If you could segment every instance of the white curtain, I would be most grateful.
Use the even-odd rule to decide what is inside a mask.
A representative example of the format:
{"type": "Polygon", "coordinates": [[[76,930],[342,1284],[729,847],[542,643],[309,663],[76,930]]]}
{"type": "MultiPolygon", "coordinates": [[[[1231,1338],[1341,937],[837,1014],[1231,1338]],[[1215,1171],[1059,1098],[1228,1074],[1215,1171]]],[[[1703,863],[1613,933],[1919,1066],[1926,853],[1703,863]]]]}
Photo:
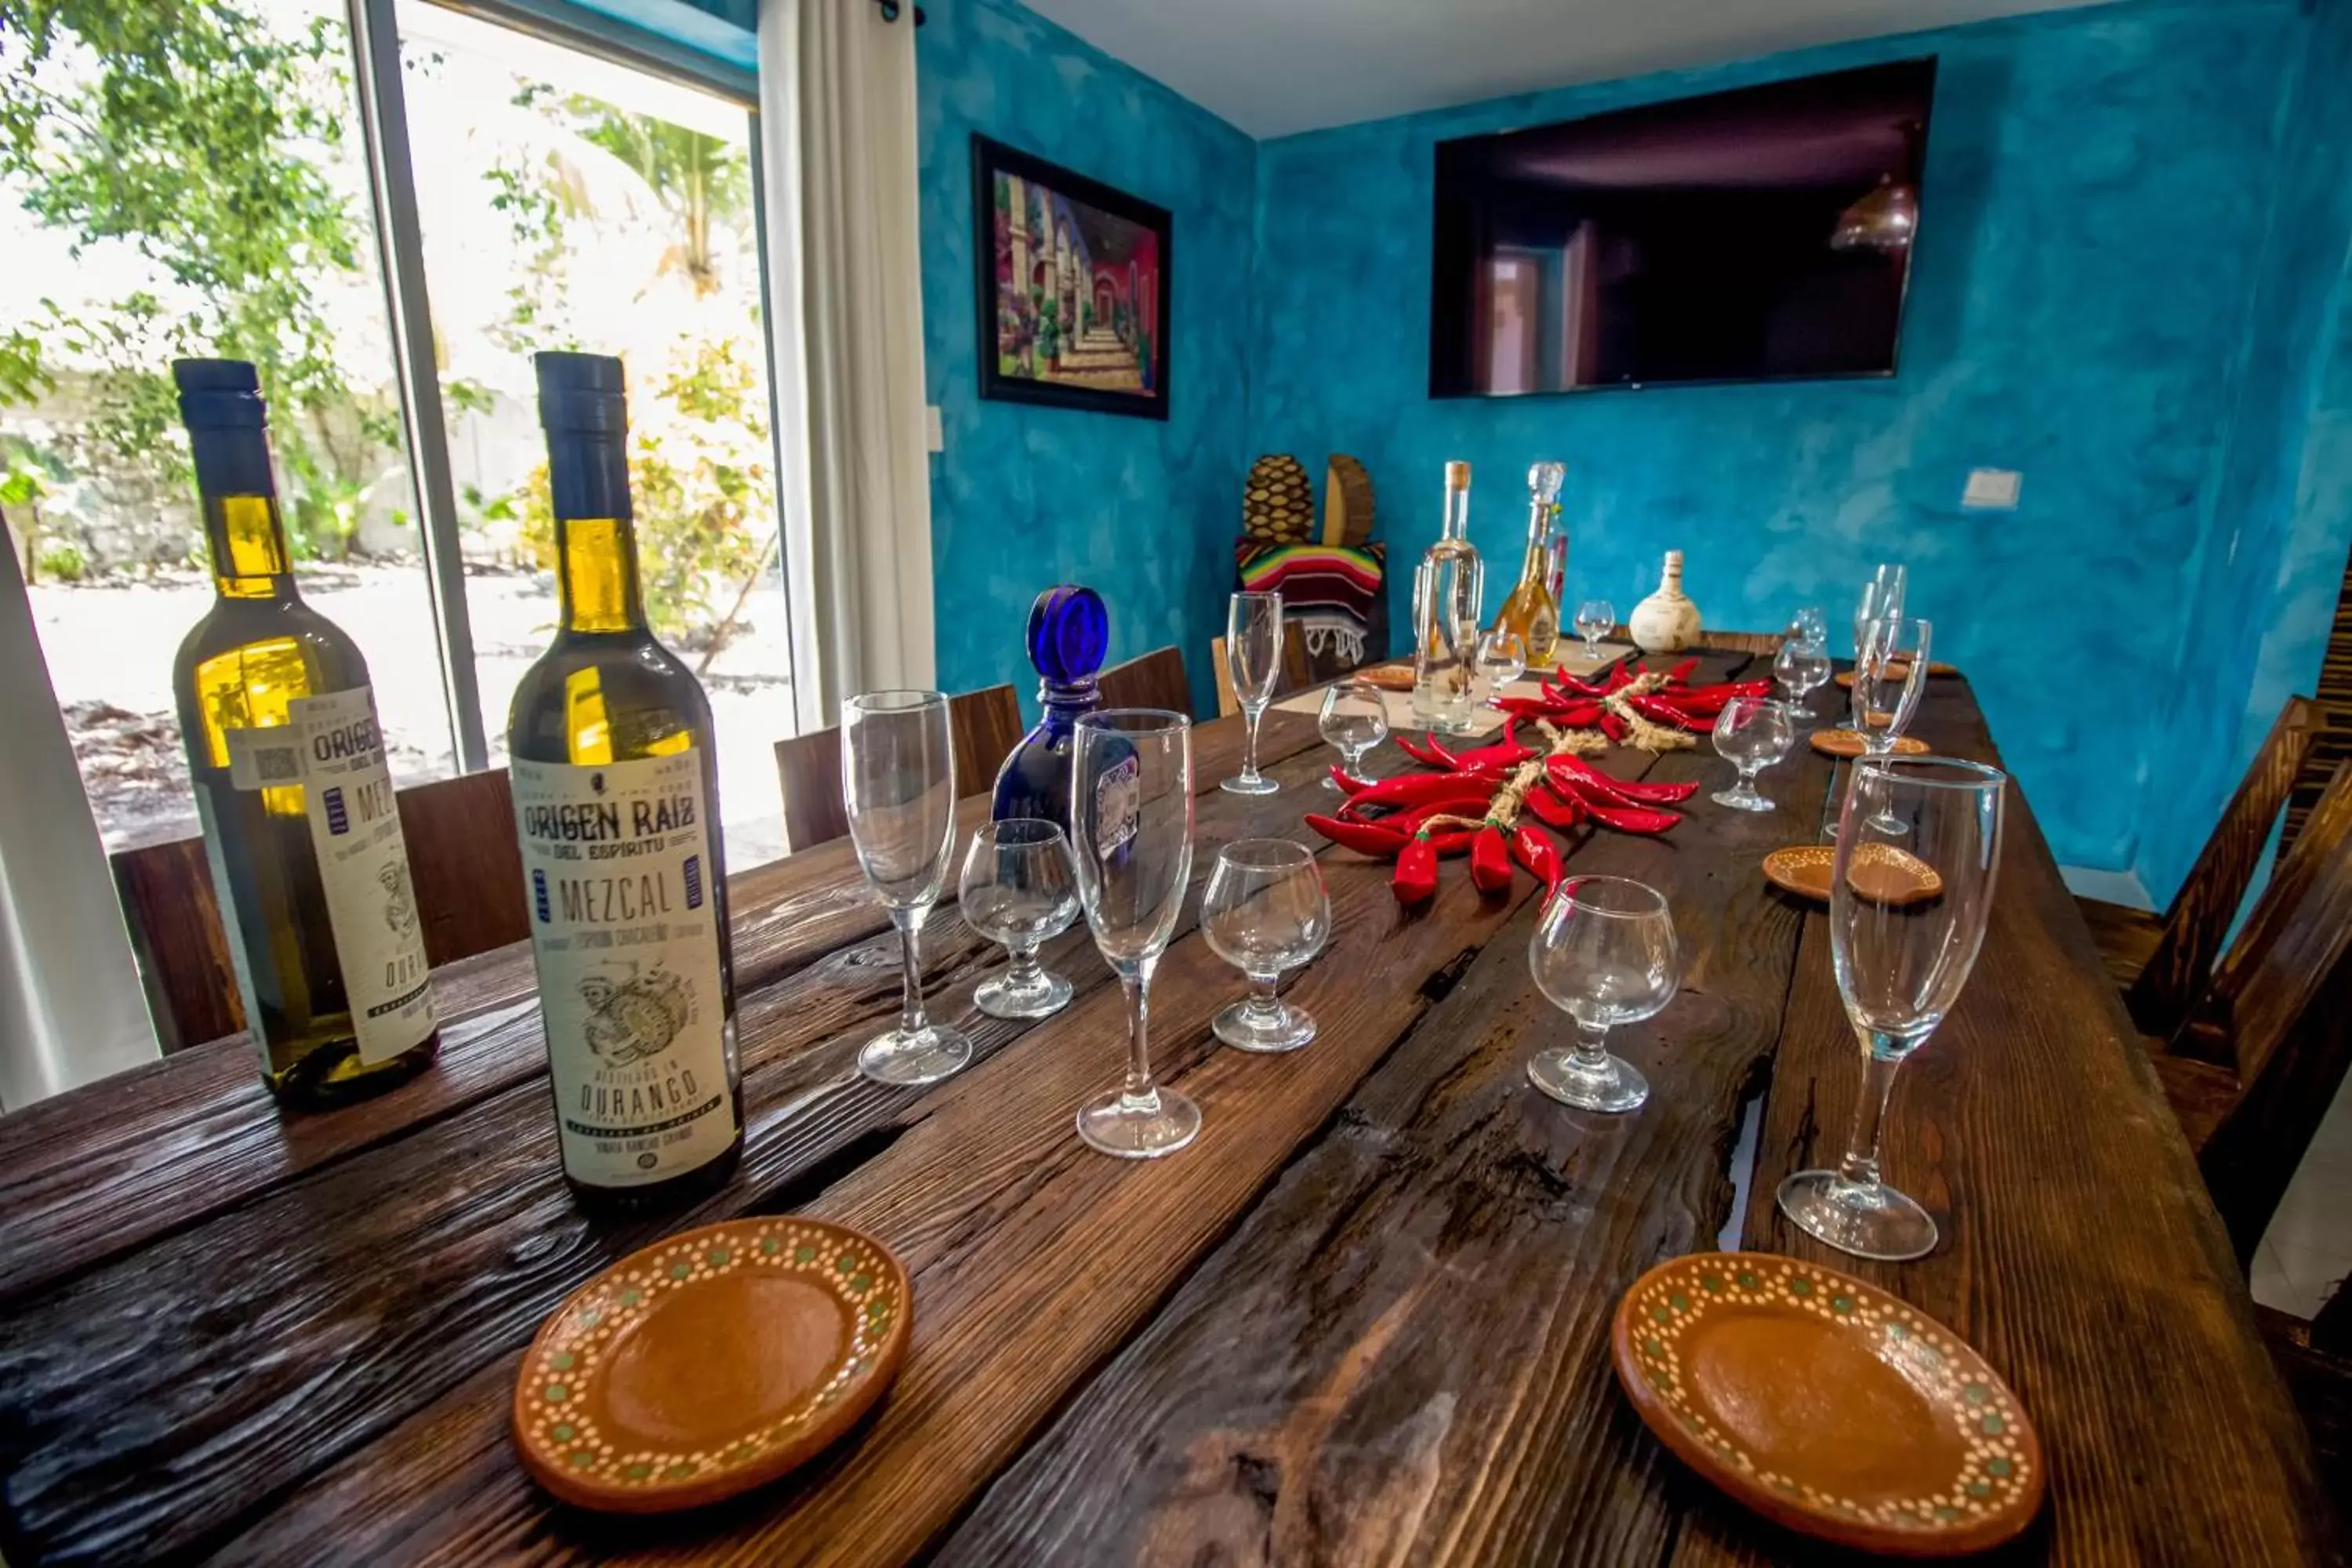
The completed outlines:
{"type": "Polygon", "coordinates": [[[0,527],[0,733],[9,737],[0,802],[0,1108],[13,1110],[158,1056],[158,1048],[105,856],[49,681],[13,542],[0,527]]]}
{"type": "Polygon", "coordinates": [[[836,722],[840,700],[865,689],[932,686],[935,671],[928,458],[925,448],[913,5],[886,22],[874,0],[761,0],[759,25],[761,128],[781,443],[788,585],[792,602],[796,719],[803,731],[836,722]]]}

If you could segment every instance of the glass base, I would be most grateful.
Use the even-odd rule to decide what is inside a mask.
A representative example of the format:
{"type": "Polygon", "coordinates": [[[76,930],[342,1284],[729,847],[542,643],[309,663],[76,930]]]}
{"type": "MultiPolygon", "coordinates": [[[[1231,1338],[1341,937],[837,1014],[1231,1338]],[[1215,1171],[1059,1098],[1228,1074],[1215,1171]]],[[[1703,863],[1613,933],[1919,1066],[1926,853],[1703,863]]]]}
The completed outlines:
{"type": "Polygon", "coordinates": [[[1882,1184],[1866,1185],[1846,1180],[1832,1170],[1811,1170],[1790,1175],[1777,1191],[1778,1207],[1801,1229],[1831,1247],[1850,1255],[1884,1261],[1906,1261],[1925,1256],[1936,1247],[1939,1237],[1934,1220],[1916,1202],[1882,1184]]]}
{"type": "Polygon", "coordinates": [[[1225,792],[1247,795],[1262,795],[1278,792],[1280,786],[1276,782],[1262,774],[1255,775],[1244,774],[1223,780],[1220,787],[1225,792]]]}
{"type": "Polygon", "coordinates": [[[1122,1158],[1144,1159],[1160,1157],[1182,1148],[1198,1137],[1202,1115],[1195,1102],[1171,1090],[1159,1089],[1144,1096],[1129,1096],[1122,1090],[1110,1091],[1085,1104],[1076,1115],[1076,1129],[1082,1141],[1100,1152],[1122,1158]]]}
{"type": "Polygon", "coordinates": [[[982,1014],[1002,1019],[1033,1019],[1053,1015],[1066,1006],[1073,996],[1073,986],[1066,978],[1042,970],[1035,983],[1025,986],[1014,984],[1011,973],[998,975],[982,984],[974,993],[974,1004],[982,1014]]]}
{"type": "Polygon", "coordinates": [[[1321,781],[1321,788],[1325,791],[1334,793],[1344,793],[1341,786],[1335,778],[1327,773],[1321,781]]]}
{"type": "Polygon", "coordinates": [[[1248,998],[1220,1010],[1213,1021],[1213,1033],[1220,1041],[1237,1049],[1265,1054],[1284,1053],[1300,1048],[1315,1039],[1318,1025],[1305,1009],[1276,1001],[1270,1009],[1255,1008],[1248,998]]]}
{"type": "Polygon", "coordinates": [[[1907,835],[1909,827],[1901,818],[1890,813],[1882,812],[1865,819],[1864,826],[1874,833],[1885,837],[1898,837],[1907,835]]]}
{"type": "Polygon", "coordinates": [[[1570,1047],[1539,1052],[1529,1061],[1527,1071],[1529,1080],[1543,1093],[1565,1104],[1583,1110],[1611,1112],[1629,1111],[1644,1104],[1649,1091],[1645,1078],[1636,1069],[1617,1057],[1604,1053],[1598,1067],[1587,1067],[1570,1047]]]}
{"type": "Polygon", "coordinates": [[[1712,793],[1710,797],[1715,803],[1731,808],[1753,812],[1768,812],[1774,809],[1771,802],[1755,791],[1742,787],[1712,793]]]}
{"type": "Polygon", "coordinates": [[[927,1084],[942,1080],[964,1068],[971,1059],[972,1048],[970,1039],[956,1029],[932,1026],[909,1035],[896,1028],[868,1042],[858,1053],[858,1069],[863,1076],[882,1083],[903,1086],[927,1084]]]}

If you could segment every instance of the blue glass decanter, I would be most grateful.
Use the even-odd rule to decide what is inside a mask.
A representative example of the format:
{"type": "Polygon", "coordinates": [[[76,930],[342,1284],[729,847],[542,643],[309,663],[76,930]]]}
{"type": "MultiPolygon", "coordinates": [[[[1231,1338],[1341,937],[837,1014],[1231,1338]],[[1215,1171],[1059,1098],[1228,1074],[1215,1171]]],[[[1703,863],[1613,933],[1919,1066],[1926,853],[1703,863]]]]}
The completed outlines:
{"type": "Polygon", "coordinates": [[[1035,817],[1051,820],[1069,831],[1072,752],[1076,721],[1100,706],[1096,677],[1108,648],[1108,616],[1101,597],[1090,588],[1066,584],[1048,589],[1035,599],[1028,622],[1027,645],[1030,659],[1041,677],[1042,720],[1010,752],[995,782],[992,818],[1035,817]]]}

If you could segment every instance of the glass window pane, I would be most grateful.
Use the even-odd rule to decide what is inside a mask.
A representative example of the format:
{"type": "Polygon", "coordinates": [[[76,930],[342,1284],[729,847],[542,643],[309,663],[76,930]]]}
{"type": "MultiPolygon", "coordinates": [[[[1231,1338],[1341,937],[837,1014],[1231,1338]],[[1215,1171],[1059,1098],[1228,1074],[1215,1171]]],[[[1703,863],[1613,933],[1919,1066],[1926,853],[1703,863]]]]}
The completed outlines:
{"type": "Polygon", "coordinates": [[[120,33],[102,57],[75,31],[79,7],[62,10],[47,51],[37,56],[21,33],[0,40],[0,505],[26,572],[48,668],[110,848],[197,831],[170,686],[178,643],[214,601],[168,364],[178,354],[215,354],[256,360],[270,396],[282,497],[303,595],[355,637],[367,658],[396,776],[408,783],[450,772],[453,751],[400,420],[342,7],[328,0],[184,0],[180,5],[107,7],[120,33]]]}
{"type": "Polygon", "coordinates": [[[515,681],[548,645],[557,610],[531,353],[546,348],[617,353],[627,363],[632,426],[631,476],[645,591],[656,635],[699,672],[713,705],[731,863],[745,867],[781,852],[773,741],[789,724],[789,647],[781,577],[747,110],[722,98],[415,0],[397,9],[427,280],[465,545],[484,727],[500,758],[515,681]]]}

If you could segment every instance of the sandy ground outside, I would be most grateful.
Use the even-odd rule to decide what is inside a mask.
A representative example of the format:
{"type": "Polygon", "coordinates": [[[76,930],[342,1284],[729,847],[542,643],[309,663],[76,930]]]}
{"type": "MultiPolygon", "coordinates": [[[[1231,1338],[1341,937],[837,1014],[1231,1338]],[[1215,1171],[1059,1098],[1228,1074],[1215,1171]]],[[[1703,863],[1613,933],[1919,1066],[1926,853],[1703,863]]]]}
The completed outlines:
{"type": "MultiPolygon", "coordinates": [[[[143,582],[87,585],[34,584],[29,593],[44,653],[107,847],[115,849],[198,831],[170,689],[173,662],[182,639],[214,599],[208,579],[190,574],[143,582]]],[[[303,569],[299,579],[306,600],[354,637],[367,658],[397,781],[405,784],[447,775],[454,768],[425,577],[419,564],[394,563],[303,569]]],[[[772,744],[791,730],[789,655],[780,589],[772,584],[757,592],[745,617],[752,626],[717,657],[705,679],[717,729],[722,807],[731,866],[754,865],[781,854],[781,806],[772,744]]],[[[556,613],[552,579],[541,573],[469,575],[467,587],[485,722],[495,764],[503,762],[507,704],[516,681],[548,644],[556,613]]]]}

